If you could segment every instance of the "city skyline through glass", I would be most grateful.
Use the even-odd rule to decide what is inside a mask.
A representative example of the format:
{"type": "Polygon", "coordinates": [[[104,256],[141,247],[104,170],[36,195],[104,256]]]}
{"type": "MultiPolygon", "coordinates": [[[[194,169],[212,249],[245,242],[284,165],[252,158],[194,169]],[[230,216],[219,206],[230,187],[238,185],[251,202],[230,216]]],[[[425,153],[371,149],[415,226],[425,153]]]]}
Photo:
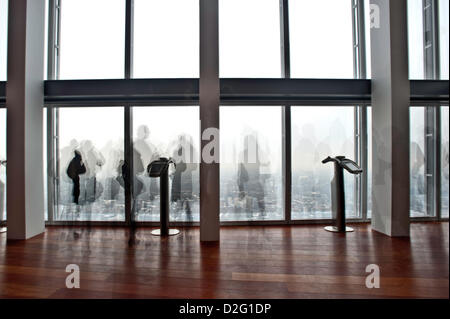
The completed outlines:
{"type": "Polygon", "coordinates": [[[70,221],[125,221],[124,186],[122,169],[124,156],[124,112],[122,106],[93,108],[59,108],[59,132],[58,139],[59,147],[57,151],[59,170],[57,174],[57,207],[55,220],[70,221]],[[102,121],[102,125],[98,125],[98,121],[106,116],[107,114],[108,121],[102,121]]]}
{"type": "MultiPolygon", "coordinates": [[[[292,107],[291,113],[292,123],[292,216],[293,220],[306,219],[331,219],[331,188],[330,184],[335,170],[331,164],[323,165],[322,160],[329,156],[333,157],[342,156],[354,160],[354,107],[292,107]]],[[[355,210],[355,179],[353,175],[345,174],[344,179],[345,183],[346,211],[347,218],[353,218],[358,217],[355,210]]]]}

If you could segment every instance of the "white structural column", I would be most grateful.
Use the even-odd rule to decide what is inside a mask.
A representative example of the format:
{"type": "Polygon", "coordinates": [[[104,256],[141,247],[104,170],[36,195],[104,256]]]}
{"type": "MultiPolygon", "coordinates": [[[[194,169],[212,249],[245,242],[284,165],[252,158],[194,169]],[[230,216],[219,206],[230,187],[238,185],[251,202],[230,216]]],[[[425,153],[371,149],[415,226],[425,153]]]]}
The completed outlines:
{"type": "Polygon", "coordinates": [[[8,56],[8,79],[6,92],[7,120],[7,201],[8,226],[7,239],[27,239],[43,232],[45,227],[44,208],[43,150],[43,90],[44,64],[45,0],[9,0],[8,56]]]}
{"type": "MultiPolygon", "coordinates": [[[[200,168],[200,241],[219,241],[220,237],[220,219],[219,215],[220,205],[220,186],[219,182],[220,174],[220,169],[218,161],[211,162],[211,156],[204,156],[203,151],[209,150],[208,146],[216,145],[215,154],[208,153],[217,159],[219,150],[219,141],[214,139],[213,135],[210,135],[219,129],[219,111],[220,95],[219,72],[218,13],[218,0],[200,0],[200,84],[199,88],[200,114],[202,138],[201,145],[202,152],[200,168]]],[[[218,139],[218,135],[214,138],[218,139]]]]}
{"type": "Polygon", "coordinates": [[[372,204],[372,229],[390,236],[409,236],[409,206],[410,202],[409,173],[409,106],[410,86],[408,78],[407,14],[407,0],[371,0],[372,17],[371,34],[372,80],[372,135],[373,139],[372,154],[373,171],[372,204]]]}

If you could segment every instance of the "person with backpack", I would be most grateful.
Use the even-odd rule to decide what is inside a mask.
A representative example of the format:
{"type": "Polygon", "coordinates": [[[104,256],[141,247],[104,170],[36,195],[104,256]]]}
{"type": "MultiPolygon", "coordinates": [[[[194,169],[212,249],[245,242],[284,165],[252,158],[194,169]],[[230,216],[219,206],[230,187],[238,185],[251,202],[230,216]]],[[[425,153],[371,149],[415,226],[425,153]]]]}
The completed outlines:
{"type": "Polygon", "coordinates": [[[69,165],[66,172],[69,177],[72,181],[74,185],[73,186],[73,193],[72,191],[73,198],[73,202],[77,205],[79,204],[80,188],[80,175],[85,174],[86,172],[86,168],[83,162],[82,157],[79,151],[75,150],[74,152],[75,156],[74,157],[69,164],[69,165]]]}

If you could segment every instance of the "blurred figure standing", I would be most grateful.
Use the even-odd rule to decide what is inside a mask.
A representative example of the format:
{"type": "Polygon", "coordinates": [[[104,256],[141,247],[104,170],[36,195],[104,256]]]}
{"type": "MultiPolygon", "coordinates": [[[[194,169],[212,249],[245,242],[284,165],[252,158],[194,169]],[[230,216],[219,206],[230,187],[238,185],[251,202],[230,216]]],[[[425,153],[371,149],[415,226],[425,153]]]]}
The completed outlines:
{"type": "Polygon", "coordinates": [[[253,212],[254,200],[256,200],[259,210],[260,215],[265,216],[265,200],[264,181],[261,175],[261,166],[268,166],[268,163],[262,163],[260,160],[260,151],[256,136],[254,134],[250,134],[244,137],[244,149],[240,154],[238,167],[237,178],[239,193],[239,197],[241,200],[246,199],[246,212],[250,220],[253,216],[253,212]]]}
{"type": "Polygon", "coordinates": [[[177,144],[172,157],[176,165],[175,171],[173,174],[171,196],[171,201],[176,204],[176,208],[177,212],[185,210],[187,220],[192,221],[193,219],[191,207],[193,199],[193,173],[197,168],[197,164],[195,158],[195,151],[191,137],[187,135],[180,135],[178,138],[177,144]]]}
{"type": "Polygon", "coordinates": [[[150,131],[147,125],[140,125],[137,130],[137,139],[133,142],[135,150],[134,156],[140,158],[135,158],[135,165],[133,169],[136,175],[138,175],[144,180],[144,184],[148,185],[148,193],[150,197],[150,201],[153,201],[155,197],[159,194],[159,186],[157,180],[149,178],[146,173],[145,169],[150,163],[159,158],[155,146],[149,141],[150,131]],[[136,161],[140,161],[140,163],[136,163],[136,161]]]}
{"type": "Polygon", "coordinates": [[[82,157],[79,151],[75,150],[74,153],[74,157],[70,162],[69,164],[66,172],[68,177],[72,180],[73,184],[73,192],[72,190],[73,202],[77,205],[79,205],[80,187],[80,175],[85,174],[86,172],[86,168],[83,162],[82,157]]]}

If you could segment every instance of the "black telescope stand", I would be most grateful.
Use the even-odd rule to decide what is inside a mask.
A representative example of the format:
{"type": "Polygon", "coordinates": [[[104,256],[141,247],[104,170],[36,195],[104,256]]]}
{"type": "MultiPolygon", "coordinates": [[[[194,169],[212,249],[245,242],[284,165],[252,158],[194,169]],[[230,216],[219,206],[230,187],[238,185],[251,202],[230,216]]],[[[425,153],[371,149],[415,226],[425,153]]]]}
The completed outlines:
{"type": "Polygon", "coordinates": [[[346,227],[345,204],[344,174],[343,169],[347,170],[350,174],[358,174],[362,173],[362,169],[353,161],[344,157],[346,156],[337,156],[336,158],[328,157],[321,162],[324,164],[330,162],[334,162],[334,177],[331,183],[332,214],[334,222],[334,226],[326,226],[325,230],[332,232],[340,232],[338,233],[352,232],[354,228],[346,227]]]}
{"type": "Polygon", "coordinates": [[[168,169],[171,164],[176,165],[171,159],[169,159],[162,157],[158,160],[156,160],[149,164],[147,171],[150,177],[157,178],[159,177],[160,181],[160,229],[152,230],[152,235],[159,236],[167,236],[176,235],[181,232],[177,229],[169,229],[169,210],[170,206],[169,201],[169,182],[168,169]]]}

